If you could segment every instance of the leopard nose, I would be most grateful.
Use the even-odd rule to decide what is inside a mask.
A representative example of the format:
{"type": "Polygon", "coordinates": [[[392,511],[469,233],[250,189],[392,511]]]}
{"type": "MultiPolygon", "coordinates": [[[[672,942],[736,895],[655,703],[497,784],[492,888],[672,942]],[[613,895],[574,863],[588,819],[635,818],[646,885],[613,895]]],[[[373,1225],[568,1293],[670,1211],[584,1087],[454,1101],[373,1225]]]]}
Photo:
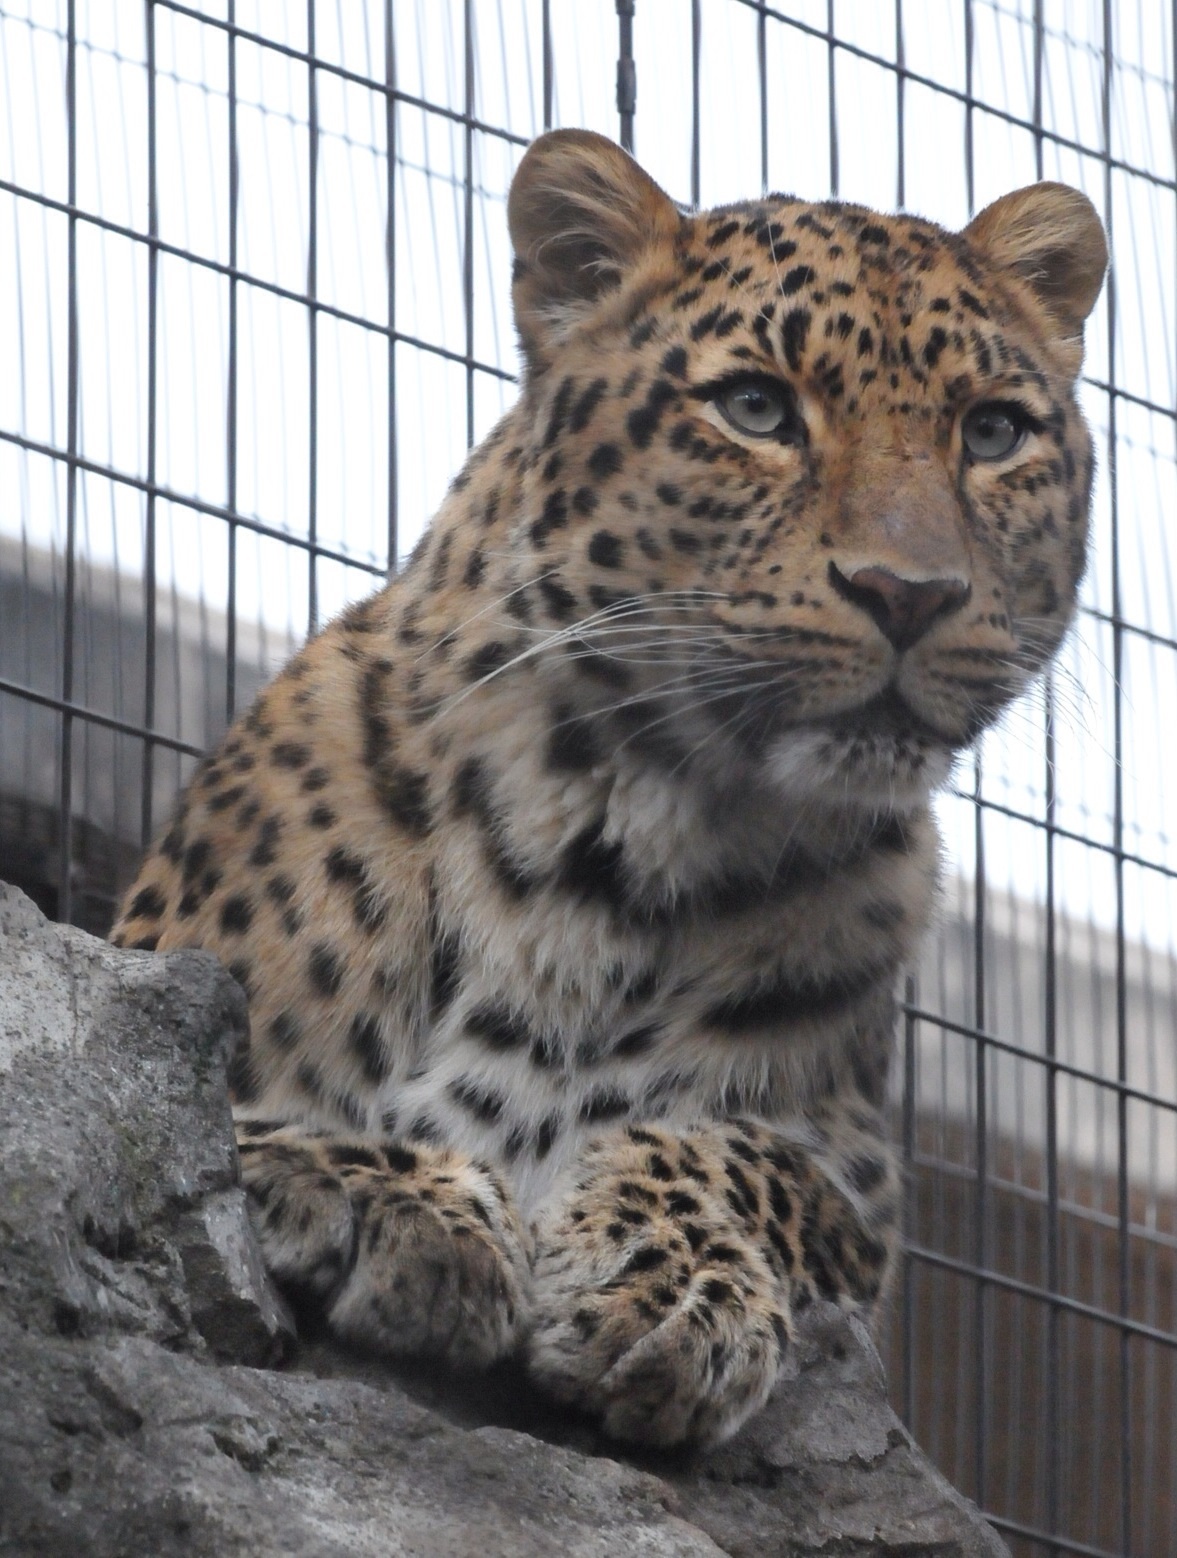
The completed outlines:
{"type": "Polygon", "coordinates": [[[877,566],[861,567],[846,575],[832,561],[829,565],[829,582],[837,593],[869,615],[897,651],[906,650],[926,634],[934,622],[961,609],[971,595],[971,586],[959,578],[949,577],[920,580],[908,579],[877,566]]]}

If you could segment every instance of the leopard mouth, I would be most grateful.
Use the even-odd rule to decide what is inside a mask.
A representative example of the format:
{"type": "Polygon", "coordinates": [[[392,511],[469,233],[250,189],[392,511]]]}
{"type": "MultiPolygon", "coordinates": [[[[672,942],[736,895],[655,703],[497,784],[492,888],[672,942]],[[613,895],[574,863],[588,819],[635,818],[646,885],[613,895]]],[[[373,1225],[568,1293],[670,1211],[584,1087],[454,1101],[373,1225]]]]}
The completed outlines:
{"type": "Polygon", "coordinates": [[[955,748],[961,744],[959,738],[933,725],[912,707],[895,686],[891,685],[857,708],[841,712],[827,720],[814,722],[816,727],[845,740],[884,738],[899,743],[911,742],[945,748],[955,748]]]}

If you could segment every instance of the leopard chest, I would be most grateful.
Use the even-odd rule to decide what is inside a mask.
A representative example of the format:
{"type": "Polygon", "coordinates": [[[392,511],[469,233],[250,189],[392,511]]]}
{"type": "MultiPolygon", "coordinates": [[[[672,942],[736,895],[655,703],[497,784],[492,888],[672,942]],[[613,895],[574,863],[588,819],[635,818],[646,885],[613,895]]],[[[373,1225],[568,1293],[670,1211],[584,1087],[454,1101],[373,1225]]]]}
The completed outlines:
{"type": "Polygon", "coordinates": [[[406,1136],[462,1147],[506,1166],[524,1203],[542,1194],[588,1133],[625,1120],[680,1121],[745,1113],[768,1119],[803,1118],[818,1101],[850,1087],[877,1088],[885,1064],[894,978],[926,921],[934,878],[934,834],[922,817],[906,828],[868,831],[839,863],[819,865],[794,853],[773,873],[713,880],[669,903],[626,901],[622,879],[605,871],[606,860],[619,872],[622,853],[602,849],[595,871],[505,891],[492,856],[472,865],[468,848],[447,876],[444,853],[438,864],[438,899],[450,951],[442,999],[412,1072],[387,1086],[379,1103],[386,1127],[406,1136]]]}

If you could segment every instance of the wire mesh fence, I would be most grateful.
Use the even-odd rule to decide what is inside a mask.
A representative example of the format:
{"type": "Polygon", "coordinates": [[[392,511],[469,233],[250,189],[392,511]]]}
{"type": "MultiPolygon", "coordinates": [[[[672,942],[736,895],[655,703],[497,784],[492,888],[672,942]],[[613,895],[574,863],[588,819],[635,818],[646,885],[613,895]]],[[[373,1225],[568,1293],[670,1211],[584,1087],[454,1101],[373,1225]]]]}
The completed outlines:
{"type": "Polygon", "coordinates": [[[1175,5],[1148,0],[323,0],[273,7],[256,0],[0,1],[0,874],[21,884],[53,915],[98,929],[196,758],[304,636],[383,577],[410,549],[463,455],[510,403],[515,370],[504,197],[523,146],[546,126],[578,123],[618,136],[677,199],[705,204],[779,188],[916,210],[954,226],[1003,190],[1047,176],[1085,188],[1109,226],[1115,269],[1090,329],[1082,397],[1100,449],[1093,552],[1077,626],[1051,682],[985,738],[939,806],[947,844],[943,920],[908,988],[895,1077],[895,1116],[910,1176],[905,1255],[882,1338],[896,1406],[947,1474],[989,1512],[1019,1555],[1177,1552],[1177,847],[1166,821],[1166,774],[1177,762],[1177,150],[1175,5]]]}

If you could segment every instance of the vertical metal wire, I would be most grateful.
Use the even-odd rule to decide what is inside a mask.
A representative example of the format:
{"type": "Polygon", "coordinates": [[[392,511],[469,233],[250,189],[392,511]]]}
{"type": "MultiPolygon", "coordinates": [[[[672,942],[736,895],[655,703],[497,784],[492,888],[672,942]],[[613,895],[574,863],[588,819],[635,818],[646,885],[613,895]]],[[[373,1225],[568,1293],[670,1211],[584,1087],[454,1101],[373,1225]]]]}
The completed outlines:
{"type": "MultiPolygon", "coordinates": [[[[1116,1063],[1118,1083],[1128,1082],[1127,1032],[1126,941],[1124,876],[1123,717],[1122,687],[1124,664],[1118,491],[1116,274],[1113,260],[1106,284],[1108,355],[1108,446],[1106,454],[1111,530],[1113,669],[1114,783],[1113,833],[1116,911],[1115,947],[1116,965],[1116,1063]]],[[[1123,1554],[1131,1554],[1131,1504],[1131,1332],[1122,1328],[1119,1339],[1120,1541],[1123,1554]]],[[[1118,1298],[1120,1314],[1127,1318],[1130,1308],[1130,1225],[1127,1097],[1122,1085],[1117,1093],[1118,1225],[1118,1298]]],[[[1114,45],[1111,0],[1102,0],[1103,64],[1101,87],[1101,109],[1104,169],[1104,218],[1111,251],[1114,257],[1114,187],[1112,163],[1112,108],[1114,45]]]]}
{"type": "Polygon", "coordinates": [[[834,0],[827,0],[827,79],[828,101],[828,128],[830,183],[830,195],[837,198],[839,191],[838,138],[836,95],[836,76],[835,53],[837,39],[835,29],[834,0]]]}
{"type": "Polygon", "coordinates": [[[916,1098],[916,1019],[914,1015],[918,995],[915,977],[909,973],[905,981],[905,1005],[903,1037],[902,1149],[905,1193],[903,1199],[903,1241],[901,1303],[902,1361],[901,1409],[903,1421],[910,1431],[914,1429],[916,1336],[915,1330],[914,1258],[911,1252],[918,1235],[915,1200],[916,1098]]]}
{"type": "Polygon", "coordinates": [[[318,197],[319,131],[317,101],[315,16],[316,0],[307,0],[308,174],[308,239],[306,285],[306,297],[308,340],[308,540],[308,637],[318,630],[317,552],[318,354],[317,266],[318,232],[318,197]]]}
{"type": "Polygon", "coordinates": [[[618,19],[618,58],[616,70],[616,105],[619,118],[619,138],[621,146],[631,154],[634,150],[634,121],[636,110],[636,67],[633,48],[633,24],[636,0],[615,0],[618,19]]]}
{"type": "Polygon", "coordinates": [[[474,177],[473,122],[475,107],[473,0],[464,0],[464,221],[463,290],[465,335],[466,446],[473,447],[475,426],[474,401],[474,299],[473,276],[474,240],[474,177]]]}
{"type": "Polygon", "coordinates": [[[762,0],[757,10],[757,71],[760,112],[760,137],[761,193],[767,193],[769,188],[768,153],[767,13],[762,0]]]}
{"type": "Polygon", "coordinates": [[[236,0],[228,0],[227,18],[228,74],[229,213],[228,225],[229,261],[228,378],[226,412],[227,491],[226,495],[228,568],[226,608],[226,722],[232,722],[236,705],[237,618],[237,508],[238,448],[238,238],[239,170],[237,124],[237,69],[236,0]]]}
{"type": "MultiPolygon", "coordinates": [[[[553,100],[553,64],[551,18],[551,0],[542,0],[541,20],[542,68],[543,94],[543,129],[546,131],[552,128],[553,100]]],[[[632,22],[631,24],[630,51],[632,55],[632,22]]]]}
{"type": "Polygon", "coordinates": [[[965,164],[967,209],[970,220],[975,212],[974,108],[975,104],[973,86],[974,64],[974,29],[973,0],[964,0],[965,57],[965,164]]]}
{"type": "MultiPolygon", "coordinates": [[[[144,663],[144,726],[154,729],[156,702],[157,608],[156,502],[157,462],[158,324],[158,239],[159,235],[155,29],[156,19],[154,0],[145,0],[145,42],[147,77],[148,243],[148,330],[147,444],[144,551],[145,658],[144,663]]],[[[143,848],[150,842],[154,829],[154,743],[148,736],[143,742],[141,769],[141,803],[140,836],[143,848]]]]}
{"type": "Polygon", "coordinates": [[[691,140],[691,201],[694,208],[699,208],[701,196],[701,117],[700,94],[701,44],[701,0],[691,0],[691,71],[692,117],[691,140]]]}
{"type": "Polygon", "coordinates": [[[67,332],[67,468],[66,542],[62,660],[62,697],[61,732],[59,794],[59,846],[58,919],[68,924],[72,917],[73,833],[72,824],[73,716],[68,706],[74,699],[74,665],[76,629],[78,452],[79,340],[77,281],[77,56],[76,0],[67,0],[67,64],[66,79],[68,216],[67,221],[67,332]]]}
{"type": "Polygon", "coordinates": [[[395,42],[391,0],[384,0],[384,89],[386,156],[385,184],[386,196],[386,271],[388,332],[387,345],[388,442],[387,477],[388,486],[387,543],[387,561],[389,573],[394,572],[399,565],[398,505],[396,335],[396,198],[397,194],[396,173],[397,147],[395,81],[395,42]]]}
{"type": "MultiPolygon", "coordinates": [[[[979,1274],[988,1269],[988,1182],[987,1045],[983,1035],[986,1023],[985,952],[986,890],[984,815],[982,804],[982,759],[979,745],[974,760],[974,842],[975,856],[973,945],[974,967],[974,1064],[975,1120],[974,1266],[979,1274]]],[[[988,1316],[988,1284],[982,1275],[974,1277],[975,1294],[973,1339],[974,1349],[974,1454],[975,1502],[984,1507],[987,1488],[988,1380],[987,1322],[988,1316]]]]}
{"type": "Polygon", "coordinates": [[[906,76],[904,44],[903,0],[895,0],[896,95],[897,135],[897,160],[896,205],[901,210],[906,206],[905,176],[905,94],[906,76]]]}
{"type": "MultiPolygon", "coordinates": [[[[1046,1216],[1046,1287],[1053,1296],[1061,1291],[1058,1106],[1057,1021],[1056,832],[1057,828],[1055,699],[1053,677],[1049,672],[1044,685],[1045,803],[1045,925],[1043,1035],[1044,1044],[1046,1216]]],[[[1046,1309],[1044,1461],[1044,1528],[1052,1534],[1060,1531],[1063,1446],[1060,1399],[1061,1365],[1061,1317],[1058,1303],[1050,1302],[1046,1309]]],[[[1043,0],[1033,0],[1033,117],[1036,179],[1044,178],[1044,74],[1045,40],[1043,0]]],[[[1055,1543],[1045,1548],[1049,1558],[1056,1558],[1060,1551],[1055,1543]]]]}

